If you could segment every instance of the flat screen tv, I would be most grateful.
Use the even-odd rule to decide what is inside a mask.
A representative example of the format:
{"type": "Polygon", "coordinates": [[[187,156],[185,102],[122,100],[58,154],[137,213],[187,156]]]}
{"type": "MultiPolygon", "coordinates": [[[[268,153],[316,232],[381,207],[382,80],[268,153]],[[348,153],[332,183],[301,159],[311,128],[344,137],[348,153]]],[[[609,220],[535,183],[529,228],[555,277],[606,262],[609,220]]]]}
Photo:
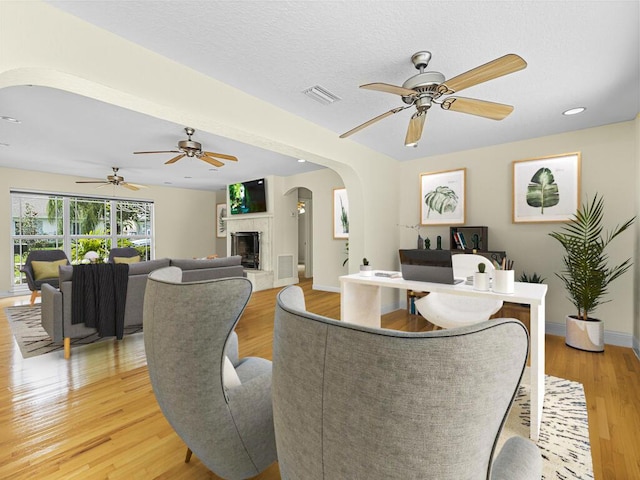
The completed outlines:
{"type": "Polygon", "coordinates": [[[254,213],[267,212],[265,181],[264,178],[238,183],[228,185],[229,203],[231,215],[254,213]]]}

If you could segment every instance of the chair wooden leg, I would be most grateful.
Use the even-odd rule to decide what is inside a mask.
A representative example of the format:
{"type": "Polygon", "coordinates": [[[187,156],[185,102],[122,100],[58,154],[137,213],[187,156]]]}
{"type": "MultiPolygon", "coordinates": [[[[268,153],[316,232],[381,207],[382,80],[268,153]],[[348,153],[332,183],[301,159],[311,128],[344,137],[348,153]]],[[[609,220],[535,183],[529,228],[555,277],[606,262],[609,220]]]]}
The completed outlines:
{"type": "Polygon", "coordinates": [[[192,452],[190,448],[187,448],[186,456],[185,459],[185,463],[189,463],[190,460],[192,455],[192,452]]]}
{"type": "Polygon", "coordinates": [[[33,306],[37,297],[39,296],[39,292],[37,291],[33,291],[31,294],[30,301],[30,305],[33,306]]]}
{"type": "Polygon", "coordinates": [[[64,340],[64,357],[65,359],[69,359],[71,354],[70,339],[70,337],[65,337],[64,340]]]}

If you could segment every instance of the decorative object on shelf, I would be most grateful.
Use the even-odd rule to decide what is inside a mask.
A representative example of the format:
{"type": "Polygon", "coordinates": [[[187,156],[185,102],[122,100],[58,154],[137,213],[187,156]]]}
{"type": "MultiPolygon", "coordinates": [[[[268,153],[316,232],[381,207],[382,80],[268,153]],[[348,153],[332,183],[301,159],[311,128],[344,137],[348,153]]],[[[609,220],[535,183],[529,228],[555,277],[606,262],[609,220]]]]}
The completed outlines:
{"type": "Polygon", "coordinates": [[[368,258],[363,258],[363,262],[360,266],[360,275],[365,276],[373,276],[374,272],[372,267],[367,259],[368,258]]]}
{"type": "Polygon", "coordinates": [[[424,248],[428,250],[430,249],[431,243],[431,242],[429,238],[425,238],[424,241],[424,248]]]}
{"type": "Polygon", "coordinates": [[[333,239],[347,239],[349,235],[348,198],[346,188],[333,188],[333,239]]]}
{"type": "Polygon", "coordinates": [[[442,250],[442,238],[439,234],[437,237],[437,244],[436,249],[438,250],[442,250]]]}
{"type": "Polygon", "coordinates": [[[473,250],[479,250],[480,237],[479,237],[478,233],[474,233],[472,236],[472,240],[473,250]]]}
{"type": "Polygon", "coordinates": [[[583,350],[597,352],[604,352],[604,326],[602,320],[588,316],[600,305],[610,300],[603,300],[609,283],[624,274],[632,265],[630,258],[615,266],[608,266],[608,256],[604,251],[610,242],[634,223],[636,216],[603,235],[603,210],[604,200],[596,193],[591,202],[587,201],[578,209],[569,223],[563,226],[561,231],[548,234],[553,238],[559,241],[566,251],[563,257],[564,269],[555,275],[562,280],[569,295],[569,299],[577,309],[577,315],[567,315],[566,320],[566,332],[565,343],[572,347],[583,350]]]}
{"type": "Polygon", "coordinates": [[[461,169],[426,173],[420,174],[421,209],[421,225],[456,225],[465,223],[465,204],[466,200],[465,187],[466,168],[461,169]]]}
{"type": "Polygon", "coordinates": [[[465,226],[463,227],[450,227],[450,249],[461,249],[470,252],[473,250],[480,251],[488,251],[488,226],[465,226]]]}
{"type": "Polygon", "coordinates": [[[474,289],[482,291],[488,291],[490,284],[490,279],[489,275],[485,270],[486,267],[484,263],[480,262],[478,265],[478,271],[474,273],[474,289]]]}
{"type": "Polygon", "coordinates": [[[580,152],[513,161],[513,223],[562,222],[570,220],[578,208],[580,193],[580,152]]]}
{"type": "Polygon", "coordinates": [[[418,234],[417,243],[417,249],[424,249],[424,239],[420,236],[422,235],[418,234]]]}
{"type": "Polygon", "coordinates": [[[216,238],[225,238],[227,235],[226,225],[227,209],[227,203],[216,204],[216,238]]]}

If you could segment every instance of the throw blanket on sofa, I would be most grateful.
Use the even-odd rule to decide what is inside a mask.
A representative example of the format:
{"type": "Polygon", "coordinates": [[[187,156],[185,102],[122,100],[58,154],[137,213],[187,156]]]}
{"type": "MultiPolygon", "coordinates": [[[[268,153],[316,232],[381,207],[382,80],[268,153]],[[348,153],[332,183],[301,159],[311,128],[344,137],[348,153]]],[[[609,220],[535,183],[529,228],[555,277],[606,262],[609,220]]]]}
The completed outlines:
{"type": "Polygon", "coordinates": [[[73,288],[72,301],[72,313],[71,324],[85,323],[87,327],[97,328],[99,336],[115,336],[119,339],[123,339],[124,329],[124,318],[129,266],[128,264],[109,264],[74,265],[72,279],[73,288]]]}

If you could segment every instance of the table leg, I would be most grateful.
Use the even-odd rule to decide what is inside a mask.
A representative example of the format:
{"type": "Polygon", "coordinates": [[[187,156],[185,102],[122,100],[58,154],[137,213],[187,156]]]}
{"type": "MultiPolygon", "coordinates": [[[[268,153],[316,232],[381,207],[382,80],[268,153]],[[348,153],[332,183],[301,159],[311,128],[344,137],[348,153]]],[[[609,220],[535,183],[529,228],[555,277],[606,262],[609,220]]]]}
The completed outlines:
{"type": "Polygon", "coordinates": [[[380,286],[359,284],[351,282],[341,282],[341,320],[348,322],[375,328],[380,328],[381,310],[381,290],[380,286]]]}
{"type": "Polygon", "coordinates": [[[545,390],[545,305],[543,300],[541,305],[531,305],[530,311],[531,345],[531,401],[530,438],[536,442],[539,437],[545,390]]]}

